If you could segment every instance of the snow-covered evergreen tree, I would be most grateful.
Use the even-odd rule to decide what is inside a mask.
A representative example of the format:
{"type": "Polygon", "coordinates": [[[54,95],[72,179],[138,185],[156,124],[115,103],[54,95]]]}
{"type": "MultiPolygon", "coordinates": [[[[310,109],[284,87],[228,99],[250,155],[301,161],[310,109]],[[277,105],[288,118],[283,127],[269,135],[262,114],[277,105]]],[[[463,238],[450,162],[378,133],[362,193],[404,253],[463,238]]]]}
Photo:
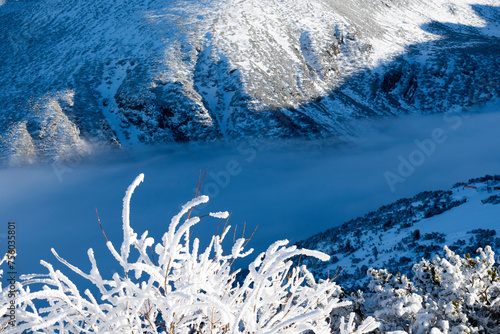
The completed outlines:
{"type": "Polygon", "coordinates": [[[367,314],[373,314],[382,322],[381,329],[386,330],[404,330],[409,333],[418,334],[424,333],[439,334],[479,333],[492,334],[500,333],[500,285],[499,270],[495,263],[494,253],[490,246],[478,249],[479,256],[473,258],[467,253],[463,258],[445,247],[445,259],[436,255],[431,261],[423,260],[413,266],[415,276],[412,283],[405,275],[392,275],[384,269],[378,270],[368,270],[372,278],[369,287],[371,292],[366,299],[365,306],[367,314]]]}

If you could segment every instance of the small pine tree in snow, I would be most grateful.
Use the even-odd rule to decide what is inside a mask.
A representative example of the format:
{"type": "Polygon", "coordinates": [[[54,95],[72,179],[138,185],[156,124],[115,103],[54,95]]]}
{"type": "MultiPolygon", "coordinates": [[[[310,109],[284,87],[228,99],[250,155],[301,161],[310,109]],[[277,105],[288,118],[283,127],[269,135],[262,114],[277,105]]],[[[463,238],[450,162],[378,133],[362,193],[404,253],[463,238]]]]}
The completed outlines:
{"type": "MultiPolygon", "coordinates": [[[[17,327],[5,326],[4,333],[38,332],[49,333],[299,333],[310,331],[319,334],[334,331],[343,334],[354,333],[358,334],[367,333],[377,328],[378,324],[371,316],[357,326],[352,315],[347,322],[340,318],[340,328],[331,328],[330,314],[338,308],[346,306],[351,302],[339,300],[340,287],[330,281],[316,281],[305,266],[293,267],[291,258],[298,255],[305,255],[328,261],[328,254],[288,246],[288,241],[277,241],[250,264],[248,274],[241,283],[236,283],[237,272],[231,272],[231,266],[235,259],[247,256],[252,250],[244,252],[245,238],[236,240],[230,252],[224,254],[221,244],[229,229],[225,229],[220,236],[213,236],[210,245],[201,252],[199,248],[199,241],[190,239],[190,228],[200,221],[200,217],[190,217],[190,209],[208,201],[208,196],[199,196],[184,205],[179,213],[172,218],[168,231],[164,235],[160,243],[156,243],[145,231],[139,238],[130,225],[129,216],[131,196],[135,189],[144,179],[141,173],[126,191],[123,208],[123,243],[118,251],[109,240],[106,246],[123,269],[123,275],[116,273],[110,278],[102,278],[92,248],[87,251],[92,268],[88,274],[63,259],[52,249],[53,254],[70,269],[93,283],[100,293],[96,296],[87,289],[82,293],[68,277],[48,263],[41,261],[48,271],[46,275],[25,275],[21,277],[23,283],[18,283],[17,307],[17,327]],[[48,304],[42,308],[36,307],[40,301],[48,304]],[[131,259],[131,249],[137,256],[131,259]]],[[[0,314],[6,314],[8,302],[2,289],[0,304],[0,314]]],[[[209,213],[219,219],[227,218],[227,212],[209,213]]]]}
{"type": "Polygon", "coordinates": [[[500,286],[499,269],[495,265],[494,254],[490,246],[478,249],[479,257],[472,258],[468,255],[461,257],[445,247],[445,259],[436,255],[431,261],[424,260],[414,265],[413,269],[415,276],[412,283],[404,274],[395,276],[384,270],[369,270],[372,280],[369,286],[371,293],[364,303],[368,314],[373,314],[382,321],[381,330],[404,330],[409,333],[418,334],[428,333],[435,334],[460,334],[467,333],[496,334],[500,333],[500,286]]]}
{"type": "Polygon", "coordinates": [[[383,323],[385,324],[384,329],[391,330],[406,328],[415,321],[415,314],[421,310],[422,306],[422,297],[414,292],[415,288],[412,282],[404,275],[399,274],[395,276],[391,274],[385,269],[377,270],[369,269],[368,273],[373,277],[369,284],[369,288],[373,293],[370,297],[365,300],[365,307],[374,310],[375,317],[384,319],[383,323]]]}

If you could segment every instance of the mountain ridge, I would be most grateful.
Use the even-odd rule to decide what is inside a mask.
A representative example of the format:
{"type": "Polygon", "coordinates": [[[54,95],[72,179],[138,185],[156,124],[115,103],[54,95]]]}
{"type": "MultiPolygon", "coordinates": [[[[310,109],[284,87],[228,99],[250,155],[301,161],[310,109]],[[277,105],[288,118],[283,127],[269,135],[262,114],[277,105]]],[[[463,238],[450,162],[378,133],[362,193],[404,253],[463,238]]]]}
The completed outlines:
{"type": "Polygon", "coordinates": [[[368,268],[384,268],[393,273],[397,272],[412,277],[411,266],[424,258],[429,259],[435,254],[442,255],[445,244],[457,254],[475,253],[478,248],[490,245],[496,254],[500,248],[500,226],[498,216],[500,200],[500,175],[487,175],[455,184],[449,191],[424,191],[411,198],[404,198],[357,218],[301,241],[295,243],[298,247],[323,251],[332,257],[328,263],[306,259],[300,259],[318,277],[324,278],[337,276],[337,280],[346,290],[365,289],[369,280],[367,273],[368,268]]]}
{"type": "Polygon", "coordinates": [[[423,1],[372,1],[368,3],[354,0],[347,3],[332,0],[286,1],[228,1],[212,0],[191,2],[177,1],[137,3],[125,0],[110,3],[97,0],[87,4],[76,0],[62,3],[55,1],[6,1],[0,7],[0,31],[1,81],[6,87],[0,94],[0,153],[8,166],[42,160],[58,161],[72,154],[90,154],[96,145],[116,146],[186,141],[214,141],[250,137],[295,137],[318,138],[335,136],[345,140],[351,134],[345,120],[412,113],[433,113],[453,110],[461,111],[499,96],[500,79],[498,57],[500,30],[495,23],[500,16],[498,1],[482,0],[479,4],[464,0],[455,3],[423,1]]]}

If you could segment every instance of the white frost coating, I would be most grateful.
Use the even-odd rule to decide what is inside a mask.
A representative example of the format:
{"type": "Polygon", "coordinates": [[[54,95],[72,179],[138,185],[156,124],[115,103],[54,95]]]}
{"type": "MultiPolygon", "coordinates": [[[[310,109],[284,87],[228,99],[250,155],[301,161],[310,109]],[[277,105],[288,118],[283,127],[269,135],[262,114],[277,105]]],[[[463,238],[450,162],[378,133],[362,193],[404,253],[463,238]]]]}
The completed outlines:
{"type": "Polygon", "coordinates": [[[357,329],[354,323],[355,315],[354,313],[351,313],[348,321],[346,324],[344,317],[341,317],[340,324],[340,334],[356,334],[367,333],[372,331],[376,329],[380,326],[380,322],[377,322],[374,318],[370,316],[363,320],[363,322],[359,325],[357,329]]]}
{"type": "Polygon", "coordinates": [[[174,231],[176,227],[179,223],[181,218],[192,208],[198,205],[203,204],[209,201],[209,197],[205,195],[201,195],[201,196],[195,198],[183,205],[180,212],[172,218],[171,223],[169,227],[169,232],[174,231]]]}
{"type": "Polygon", "coordinates": [[[361,325],[358,326],[358,328],[355,333],[367,333],[372,331],[376,329],[380,326],[380,322],[377,322],[372,316],[368,317],[363,321],[361,325]]]}
{"type": "Polygon", "coordinates": [[[229,217],[229,213],[226,211],[222,212],[221,211],[213,213],[212,212],[208,214],[212,217],[223,219],[225,219],[229,217]]]}
{"type": "Polygon", "coordinates": [[[144,179],[144,173],[140,173],[133,182],[128,188],[125,196],[123,200],[123,205],[122,218],[123,222],[124,242],[121,249],[121,255],[124,260],[128,259],[129,253],[129,248],[131,241],[137,237],[133,233],[133,231],[130,226],[130,203],[131,197],[135,189],[144,179]]]}
{"type": "MultiPolygon", "coordinates": [[[[63,259],[53,250],[57,259],[76,273],[93,283],[99,289],[96,296],[88,288],[81,294],[78,288],[68,277],[48,263],[41,261],[48,271],[47,275],[24,275],[22,284],[17,284],[17,326],[3,328],[5,333],[39,330],[45,333],[155,333],[162,332],[185,333],[194,331],[201,333],[298,333],[311,329],[316,333],[330,333],[329,315],[336,309],[350,305],[350,301],[340,301],[341,288],[334,282],[326,281],[315,282],[310,272],[303,266],[295,268],[290,258],[299,255],[309,255],[319,258],[326,258],[323,253],[287,247],[288,241],[284,240],[274,243],[251,264],[249,273],[240,283],[236,284],[236,276],[239,271],[232,271],[235,259],[247,256],[252,250],[244,252],[244,245],[247,240],[243,238],[237,240],[229,253],[223,251],[222,242],[228,230],[223,231],[222,236],[213,236],[211,243],[203,252],[199,253],[199,242],[195,239],[191,248],[190,227],[199,222],[201,217],[191,216],[183,222],[179,221],[192,207],[208,201],[208,197],[202,196],[187,203],[174,218],[162,242],[157,243],[144,232],[139,239],[129,223],[129,210],[131,194],[144,177],[141,173],[127,190],[124,200],[123,217],[124,237],[120,255],[109,240],[106,245],[122,268],[109,279],[104,279],[99,272],[93,250],[87,251],[92,268],[88,274],[63,259]],[[35,300],[42,300],[47,307],[37,310],[35,300]],[[158,257],[152,255],[151,249],[157,250],[158,257]],[[129,254],[134,254],[137,258],[129,259],[129,254]],[[163,326],[169,330],[161,330],[163,326]]],[[[0,312],[7,312],[8,298],[4,298],[7,290],[1,290],[0,312]]],[[[218,212],[210,216],[217,218],[227,217],[228,213],[218,212]]],[[[358,329],[357,334],[364,333],[358,329]]]]}
{"type": "Polygon", "coordinates": [[[500,328],[500,318],[489,316],[490,312],[500,312],[500,285],[499,270],[494,261],[494,253],[489,245],[484,250],[479,247],[478,252],[480,256],[473,258],[468,255],[464,258],[457,255],[448,248],[444,248],[446,257],[442,258],[436,255],[431,261],[423,260],[413,266],[414,276],[412,280],[404,275],[392,275],[386,269],[375,270],[370,268],[369,273],[372,279],[369,285],[371,293],[364,296],[371,313],[384,320],[379,330],[409,329],[408,332],[417,333],[481,333],[480,327],[490,330],[495,334],[495,329],[500,328]]]}

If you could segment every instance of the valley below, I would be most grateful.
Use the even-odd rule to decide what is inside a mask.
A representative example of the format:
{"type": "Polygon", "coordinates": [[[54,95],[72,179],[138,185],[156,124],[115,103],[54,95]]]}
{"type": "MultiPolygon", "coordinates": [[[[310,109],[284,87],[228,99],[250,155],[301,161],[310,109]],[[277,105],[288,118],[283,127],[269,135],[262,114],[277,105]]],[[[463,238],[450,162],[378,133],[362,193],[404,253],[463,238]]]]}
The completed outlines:
{"type": "MultiPolygon", "coordinates": [[[[60,254],[68,254],[69,261],[86,262],[84,251],[75,251],[76,244],[80,250],[91,248],[103,255],[102,261],[112,270],[115,260],[107,254],[105,242],[97,222],[96,207],[108,238],[121,240],[121,208],[123,194],[128,184],[140,173],[145,173],[145,182],[133,197],[131,223],[142,231],[147,230],[158,239],[164,233],[170,219],[184,203],[194,197],[199,175],[208,170],[200,193],[210,197],[210,202],[196,209],[194,214],[202,215],[212,211],[226,210],[232,213],[229,223],[247,236],[259,225],[249,245],[259,252],[278,239],[299,241],[403,198],[410,198],[423,191],[448,190],[456,183],[488,174],[493,175],[500,169],[500,158],[498,154],[500,120],[494,102],[467,115],[411,116],[353,126],[358,138],[355,142],[340,145],[336,142],[291,140],[283,141],[244,140],[230,144],[179,144],[157,147],[137,147],[133,149],[101,152],[92,159],[75,160],[66,164],[46,164],[5,169],[0,171],[0,219],[19,221],[20,248],[24,249],[18,263],[23,272],[36,272],[40,269],[39,260],[51,258],[50,248],[55,247],[60,254]],[[446,140],[434,143],[433,152],[420,145],[431,142],[436,129],[441,129],[446,140]]],[[[205,224],[202,220],[194,230],[195,235],[206,243],[218,228],[213,222],[205,224]]]]}

